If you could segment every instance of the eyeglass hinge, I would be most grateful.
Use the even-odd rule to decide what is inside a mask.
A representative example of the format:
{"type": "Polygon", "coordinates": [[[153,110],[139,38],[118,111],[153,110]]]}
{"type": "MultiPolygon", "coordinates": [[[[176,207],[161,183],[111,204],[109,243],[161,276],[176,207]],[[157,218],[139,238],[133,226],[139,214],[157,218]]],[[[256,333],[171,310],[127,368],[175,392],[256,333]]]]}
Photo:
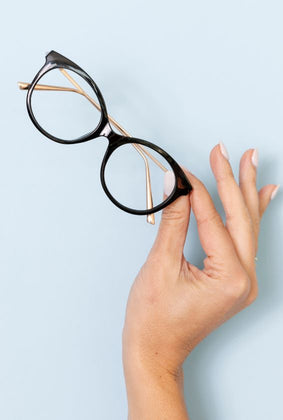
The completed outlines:
{"type": "Polygon", "coordinates": [[[102,130],[100,134],[100,136],[103,136],[108,137],[111,132],[113,131],[109,123],[107,121],[107,123],[103,129],[102,130]]]}

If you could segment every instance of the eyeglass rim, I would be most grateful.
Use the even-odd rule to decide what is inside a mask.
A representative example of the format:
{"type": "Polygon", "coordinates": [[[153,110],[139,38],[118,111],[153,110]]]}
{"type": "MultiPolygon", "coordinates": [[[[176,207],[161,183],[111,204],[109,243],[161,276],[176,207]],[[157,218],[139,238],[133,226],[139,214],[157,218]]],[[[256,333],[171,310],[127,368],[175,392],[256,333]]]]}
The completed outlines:
{"type": "Polygon", "coordinates": [[[37,73],[31,83],[27,91],[26,104],[28,113],[34,125],[43,135],[56,142],[63,144],[75,144],[88,141],[100,136],[109,122],[106,105],[104,99],[100,90],[92,78],[78,65],[52,49],[46,56],[46,62],[37,73]],[[68,140],[57,137],[46,131],[38,122],[33,112],[31,101],[35,86],[44,75],[50,71],[57,68],[61,68],[70,70],[76,73],[86,81],[94,91],[101,107],[100,120],[95,128],[91,131],[75,139],[68,140]]]}
{"type": "Polygon", "coordinates": [[[182,195],[188,195],[193,188],[183,170],[178,164],[166,151],[155,144],[142,139],[131,137],[123,136],[113,131],[109,137],[109,144],[102,161],[100,172],[100,179],[104,191],[108,197],[117,207],[126,212],[137,215],[148,215],[160,211],[170,204],[182,195]],[[121,203],[112,195],[107,186],[105,179],[105,172],[107,165],[109,159],[116,149],[126,144],[130,144],[131,143],[140,144],[150,148],[161,155],[169,164],[173,171],[175,176],[175,185],[170,195],[158,205],[148,209],[141,210],[129,208],[121,203]],[[178,185],[182,184],[182,188],[178,185]]]}
{"type": "Polygon", "coordinates": [[[182,169],[175,160],[166,151],[155,144],[142,139],[120,135],[113,130],[110,124],[104,99],[98,87],[91,77],[79,66],[68,58],[53,50],[46,55],[46,62],[41,68],[35,76],[28,89],[27,93],[26,102],[28,113],[35,127],[46,137],[56,142],[63,144],[73,144],[85,142],[96,138],[102,136],[108,139],[109,144],[102,161],[100,173],[100,179],[104,191],[113,204],[125,212],[136,215],[149,215],[158,212],[176,200],[179,196],[189,194],[193,188],[190,182],[182,169]],[[101,107],[101,118],[96,128],[90,132],[78,138],[71,140],[65,140],[52,135],[48,132],[39,124],[34,115],[31,104],[31,99],[34,88],[40,79],[48,72],[57,68],[62,68],[72,70],[84,79],[94,91],[101,107]],[[133,209],[126,206],[117,201],[112,195],[108,189],[105,180],[105,170],[107,162],[113,152],[122,145],[128,143],[135,143],[147,146],[163,156],[168,162],[173,170],[176,180],[175,186],[169,197],[158,205],[149,209],[141,210],[133,209]],[[179,181],[183,186],[183,188],[178,187],[179,181]]]}

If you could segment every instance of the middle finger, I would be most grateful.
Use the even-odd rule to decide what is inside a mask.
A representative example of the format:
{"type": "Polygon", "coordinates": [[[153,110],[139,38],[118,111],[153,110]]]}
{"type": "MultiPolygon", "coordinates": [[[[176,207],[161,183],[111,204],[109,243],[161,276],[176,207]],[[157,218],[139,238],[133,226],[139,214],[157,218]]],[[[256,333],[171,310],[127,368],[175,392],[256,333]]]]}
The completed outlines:
{"type": "Polygon", "coordinates": [[[255,266],[254,260],[255,254],[255,241],[251,219],[250,215],[239,186],[236,181],[229,161],[227,151],[222,143],[213,148],[211,152],[210,159],[211,167],[217,183],[217,187],[220,198],[224,208],[226,219],[226,225],[234,244],[241,262],[251,277],[253,277],[255,266]]]}

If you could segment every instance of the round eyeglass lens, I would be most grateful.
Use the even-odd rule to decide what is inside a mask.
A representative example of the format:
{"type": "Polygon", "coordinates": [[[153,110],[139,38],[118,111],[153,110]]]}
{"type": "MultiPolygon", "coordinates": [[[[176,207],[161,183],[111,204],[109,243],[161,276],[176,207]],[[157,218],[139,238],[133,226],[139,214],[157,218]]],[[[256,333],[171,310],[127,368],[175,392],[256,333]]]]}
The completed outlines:
{"type": "MultiPolygon", "coordinates": [[[[168,161],[160,154],[148,147],[140,144],[131,144],[125,144],[117,148],[111,155],[106,165],[104,174],[106,186],[113,198],[121,204],[133,210],[146,210],[157,206],[164,202],[163,192],[164,190],[164,176],[167,171],[173,171],[168,161]],[[149,201],[151,196],[152,204],[149,201]]],[[[171,172],[171,176],[167,178],[170,182],[169,191],[171,191],[169,195],[173,192],[176,182],[174,172],[171,172]]]]}
{"type": "Polygon", "coordinates": [[[31,97],[31,107],[38,124],[51,135],[66,141],[74,140],[89,133],[97,127],[101,117],[101,113],[97,106],[99,102],[93,89],[82,77],[72,70],[66,69],[56,68],[49,71],[42,76],[33,90],[31,97]]]}

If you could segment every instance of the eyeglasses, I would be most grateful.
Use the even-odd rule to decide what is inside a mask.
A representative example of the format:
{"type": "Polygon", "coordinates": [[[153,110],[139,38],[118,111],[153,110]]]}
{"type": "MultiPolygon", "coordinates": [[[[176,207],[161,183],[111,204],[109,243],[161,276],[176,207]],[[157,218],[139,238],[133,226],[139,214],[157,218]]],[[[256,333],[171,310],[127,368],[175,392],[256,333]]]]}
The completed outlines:
{"type": "Polygon", "coordinates": [[[129,213],[139,215],[146,215],[148,223],[155,224],[154,213],[166,207],[180,196],[188,194],[193,189],[183,170],[167,152],[151,142],[132,137],[126,130],[107,113],[105,102],[99,88],[89,75],[80,66],[53,50],[46,54],[46,62],[36,75],[31,83],[18,82],[19,89],[27,90],[26,104],[29,116],[37,129],[48,138],[56,142],[64,144],[75,144],[101,138],[107,138],[109,143],[101,163],[100,178],[103,189],[111,201],[119,208],[129,213]],[[170,176],[172,189],[168,196],[163,195],[163,181],[164,175],[167,171],[171,171],[170,176]],[[62,76],[70,82],[73,87],[61,86],[62,76]],[[118,130],[120,134],[113,130],[110,123],[118,130]],[[78,94],[70,96],[70,92],[78,94]]]}

